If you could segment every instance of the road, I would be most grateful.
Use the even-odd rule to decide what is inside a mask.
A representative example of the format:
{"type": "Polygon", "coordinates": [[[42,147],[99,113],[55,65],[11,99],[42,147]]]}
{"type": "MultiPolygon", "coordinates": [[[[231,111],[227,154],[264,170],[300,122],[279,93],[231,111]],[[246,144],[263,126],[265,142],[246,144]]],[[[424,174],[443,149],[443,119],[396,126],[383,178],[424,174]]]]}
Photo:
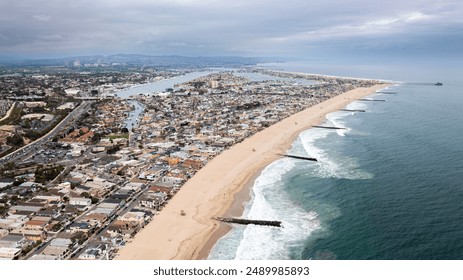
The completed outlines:
{"type": "Polygon", "coordinates": [[[136,206],[139,205],[140,200],[142,196],[148,189],[146,186],[144,189],[142,189],[131,198],[124,206],[119,208],[104,225],[103,227],[99,228],[81,245],[69,255],[68,259],[72,259],[79,256],[82,252],[82,250],[86,247],[89,242],[100,239],[101,236],[108,228],[118,217],[122,216],[131,210],[136,206]]]}
{"type": "Polygon", "coordinates": [[[30,143],[7,155],[0,159],[0,164],[4,164],[8,162],[19,162],[26,159],[40,150],[41,145],[50,141],[57,136],[64,130],[71,126],[76,125],[76,123],[82,115],[90,109],[90,107],[94,101],[83,101],[78,107],[71,112],[58,124],[48,133],[35,141],[30,143]]]}
{"type": "Polygon", "coordinates": [[[3,118],[0,119],[0,122],[7,119],[7,117],[8,119],[13,110],[16,105],[16,101],[15,103],[14,101],[12,105],[3,118]]]}

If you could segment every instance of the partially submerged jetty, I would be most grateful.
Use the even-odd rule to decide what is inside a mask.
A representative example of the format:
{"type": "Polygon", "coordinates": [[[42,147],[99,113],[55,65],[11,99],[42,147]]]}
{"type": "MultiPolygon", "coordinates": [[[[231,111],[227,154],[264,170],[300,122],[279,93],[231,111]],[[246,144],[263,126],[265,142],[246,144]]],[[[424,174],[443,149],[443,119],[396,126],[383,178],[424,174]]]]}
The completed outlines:
{"type": "Polygon", "coordinates": [[[314,162],[319,161],[315,158],[313,158],[301,156],[294,155],[284,154],[278,154],[278,155],[286,157],[298,159],[310,161],[316,161],[314,162]]]}
{"type": "Polygon", "coordinates": [[[381,99],[356,99],[359,101],[369,101],[380,102],[384,102],[387,100],[381,99]]]}
{"type": "Polygon", "coordinates": [[[281,223],[283,222],[279,221],[261,220],[244,219],[238,218],[228,218],[220,217],[216,217],[212,219],[214,219],[223,222],[230,223],[247,225],[251,224],[265,226],[282,227],[281,223]]]}
{"type": "Polygon", "coordinates": [[[353,112],[366,112],[365,110],[355,109],[341,109],[338,111],[353,112]]]}
{"type": "Polygon", "coordinates": [[[388,92],[380,91],[375,93],[382,94],[397,94],[397,92],[388,92]]]}
{"type": "Polygon", "coordinates": [[[337,130],[348,129],[343,127],[326,126],[315,125],[311,127],[316,128],[331,129],[337,130]]]}

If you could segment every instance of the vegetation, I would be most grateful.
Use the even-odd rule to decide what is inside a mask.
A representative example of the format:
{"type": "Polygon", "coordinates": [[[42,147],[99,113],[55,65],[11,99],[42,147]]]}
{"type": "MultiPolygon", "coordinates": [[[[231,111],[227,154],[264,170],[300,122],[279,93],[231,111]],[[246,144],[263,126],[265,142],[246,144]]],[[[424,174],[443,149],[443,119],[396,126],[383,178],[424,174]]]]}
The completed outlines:
{"type": "Polygon", "coordinates": [[[0,125],[13,124],[18,124],[20,121],[22,110],[22,109],[17,107],[17,105],[15,105],[15,107],[12,111],[9,117],[6,119],[2,121],[0,121],[0,125]]]}
{"type": "Polygon", "coordinates": [[[27,245],[24,249],[23,248],[22,255],[26,256],[24,255],[26,255],[33,249],[38,246],[43,242],[40,241],[36,241],[35,243],[27,245]]]}
{"type": "Polygon", "coordinates": [[[115,146],[107,150],[107,154],[113,154],[120,150],[120,147],[119,146],[115,146]]]}
{"type": "Polygon", "coordinates": [[[14,146],[20,146],[24,144],[24,142],[23,137],[16,133],[15,133],[11,136],[7,137],[6,142],[7,140],[7,144],[14,146]]]}
{"type": "Polygon", "coordinates": [[[58,223],[54,225],[53,226],[51,229],[53,232],[57,232],[58,231],[62,228],[63,224],[62,223],[58,223]]]}
{"type": "Polygon", "coordinates": [[[71,240],[73,243],[74,245],[76,242],[80,245],[82,245],[85,241],[88,238],[86,234],[82,232],[77,232],[72,238],[71,236],[71,240]]]}
{"type": "Polygon", "coordinates": [[[49,132],[65,118],[67,114],[67,112],[60,112],[54,119],[51,124],[47,125],[47,127],[46,128],[39,131],[30,129],[26,130],[25,131],[24,135],[28,138],[33,141],[45,135],[49,132]]]}
{"type": "Polygon", "coordinates": [[[19,178],[17,179],[13,182],[13,186],[18,186],[25,182],[26,180],[23,178],[19,178]]]}
{"type": "Polygon", "coordinates": [[[0,206],[0,217],[4,216],[8,211],[10,209],[6,206],[0,206]]]}
{"type": "Polygon", "coordinates": [[[129,138],[129,134],[127,133],[123,134],[117,134],[109,135],[109,139],[112,140],[120,138],[124,138],[127,139],[129,138]]]}
{"type": "Polygon", "coordinates": [[[95,132],[91,139],[91,142],[95,144],[96,143],[100,141],[103,136],[103,134],[98,132],[96,134],[95,132]]]}
{"type": "Polygon", "coordinates": [[[35,182],[43,184],[56,178],[64,169],[64,167],[62,166],[48,167],[38,166],[35,172],[35,182]]]}
{"type": "Polygon", "coordinates": [[[5,164],[2,168],[2,170],[5,170],[10,171],[14,169],[15,169],[15,163],[13,162],[9,162],[5,164]]]}

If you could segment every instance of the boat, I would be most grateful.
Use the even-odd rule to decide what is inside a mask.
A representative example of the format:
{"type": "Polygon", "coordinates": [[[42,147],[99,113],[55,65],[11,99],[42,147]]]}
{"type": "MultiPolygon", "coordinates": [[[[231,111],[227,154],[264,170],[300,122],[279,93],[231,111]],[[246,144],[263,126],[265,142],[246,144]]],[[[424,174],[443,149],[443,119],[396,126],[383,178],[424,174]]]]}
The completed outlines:
{"type": "Polygon", "coordinates": [[[435,83],[436,86],[442,86],[444,85],[440,82],[435,83]]]}

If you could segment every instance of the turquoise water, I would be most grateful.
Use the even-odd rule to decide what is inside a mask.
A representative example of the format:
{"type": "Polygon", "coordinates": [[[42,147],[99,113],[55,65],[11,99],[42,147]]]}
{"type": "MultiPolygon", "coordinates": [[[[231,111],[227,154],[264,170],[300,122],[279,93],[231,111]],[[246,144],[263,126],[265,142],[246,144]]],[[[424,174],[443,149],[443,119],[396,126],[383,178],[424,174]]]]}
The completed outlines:
{"type": "MultiPolygon", "coordinates": [[[[427,83],[406,83],[395,86],[386,91],[398,92],[394,95],[376,94],[371,96],[387,102],[355,102],[349,105],[349,109],[365,109],[366,113],[336,112],[328,115],[326,124],[347,127],[347,131],[311,129],[300,134],[291,149],[291,153],[316,157],[320,162],[314,163],[292,159],[277,160],[266,168],[256,182],[252,191],[252,199],[245,207],[244,217],[282,220],[284,229],[250,226],[237,226],[217,243],[210,254],[209,259],[463,259],[463,132],[463,100],[462,83],[450,75],[440,76],[444,86],[440,87],[429,84],[435,76],[423,74],[421,80],[419,73],[413,72],[411,76],[395,71],[390,71],[393,75],[380,74],[374,78],[401,80],[427,83]]],[[[355,71],[348,73],[343,69],[324,74],[353,76],[355,71]]],[[[302,70],[289,67],[293,72],[302,70]]]]}

